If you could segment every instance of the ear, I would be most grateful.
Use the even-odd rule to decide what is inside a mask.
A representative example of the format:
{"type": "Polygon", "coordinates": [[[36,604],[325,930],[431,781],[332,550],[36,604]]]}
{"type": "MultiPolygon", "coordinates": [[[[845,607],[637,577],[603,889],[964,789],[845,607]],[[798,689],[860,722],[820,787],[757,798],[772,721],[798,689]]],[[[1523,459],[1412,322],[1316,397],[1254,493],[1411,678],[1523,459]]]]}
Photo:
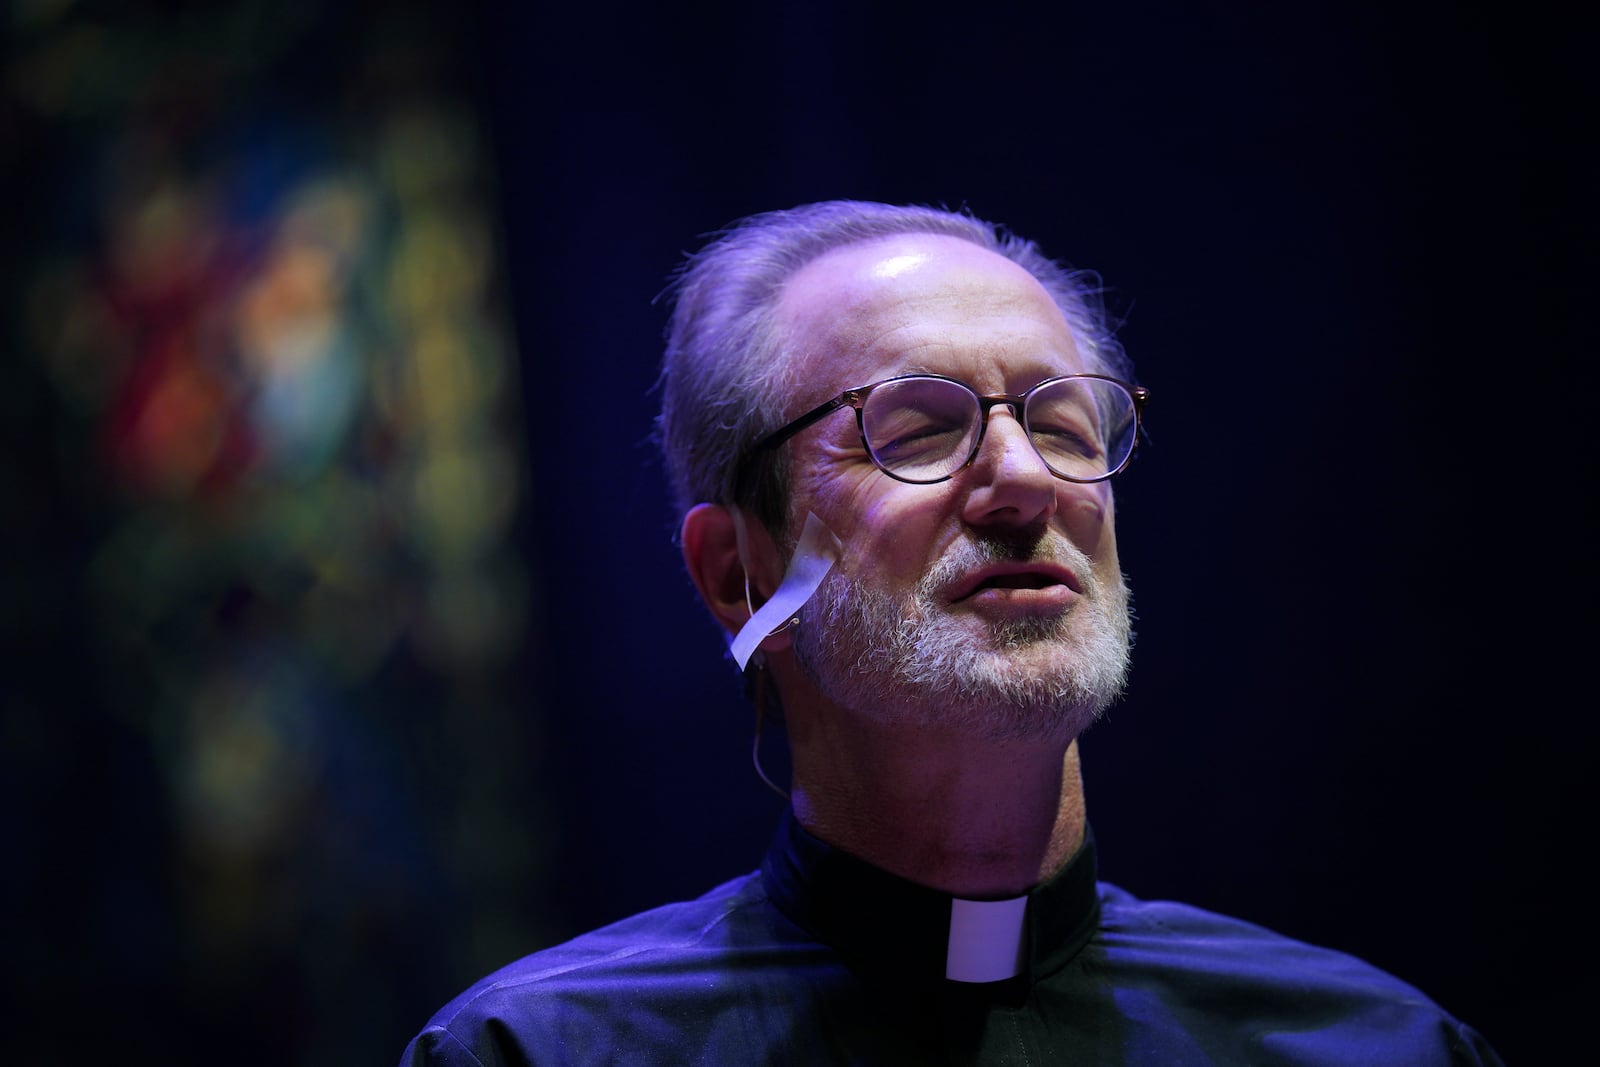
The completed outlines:
{"type": "Polygon", "coordinates": [[[782,577],[777,551],[764,525],[746,517],[747,551],[751,558],[747,601],[745,564],[740,560],[736,519],[728,507],[701,502],[685,515],[681,531],[681,545],[688,571],[703,600],[720,625],[731,634],[737,633],[751,615],[750,603],[759,608],[777,587],[782,577]]]}

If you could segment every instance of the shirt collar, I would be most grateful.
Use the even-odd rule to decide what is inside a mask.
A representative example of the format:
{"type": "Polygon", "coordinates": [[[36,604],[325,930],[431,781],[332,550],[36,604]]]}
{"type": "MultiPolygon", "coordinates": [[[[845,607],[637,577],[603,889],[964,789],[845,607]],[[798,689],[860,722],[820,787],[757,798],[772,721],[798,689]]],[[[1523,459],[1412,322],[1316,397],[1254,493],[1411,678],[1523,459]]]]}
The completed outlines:
{"type": "MultiPolygon", "coordinates": [[[[767,894],[781,912],[815,938],[837,951],[845,963],[864,977],[928,983],[945,982],[952,916],[952,896],[893,875],[823,842],[806,831],[788,809],[761,871],[767,894]]],[[[1092,936],[1099,919],[1094,838],[1087,828],[1083,845],[1057,874],[1026,894],[1019,979],[993,985],[1026,986],[1066,965],[1092,936]]]]}

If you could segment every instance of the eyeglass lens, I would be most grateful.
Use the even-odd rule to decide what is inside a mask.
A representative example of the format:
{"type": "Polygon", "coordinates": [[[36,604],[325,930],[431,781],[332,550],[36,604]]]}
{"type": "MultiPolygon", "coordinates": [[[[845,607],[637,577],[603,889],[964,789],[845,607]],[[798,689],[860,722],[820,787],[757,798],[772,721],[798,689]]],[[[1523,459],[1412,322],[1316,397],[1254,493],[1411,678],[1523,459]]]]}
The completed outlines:
{"type": "MultiPolygon", "coordinates": [[[[861,410],[861,425],[868,447],[879,465],[898,478],[914,482],[934,482],[951,476],[971,458],[980,432],[983,409],[976,394],[960,383],[938,378],[913,377],[884,383],[869,394],[861,410]]],[[[1136,425],[1133,397],[1119,383],[1092,378],[1064,378],[1045,382],[1028,393],[1023,417],[1031,440],[1042,459],[1058,476],[1081,481],[1101,479],[1125,463],[1133,448],[1136,425]]]]}

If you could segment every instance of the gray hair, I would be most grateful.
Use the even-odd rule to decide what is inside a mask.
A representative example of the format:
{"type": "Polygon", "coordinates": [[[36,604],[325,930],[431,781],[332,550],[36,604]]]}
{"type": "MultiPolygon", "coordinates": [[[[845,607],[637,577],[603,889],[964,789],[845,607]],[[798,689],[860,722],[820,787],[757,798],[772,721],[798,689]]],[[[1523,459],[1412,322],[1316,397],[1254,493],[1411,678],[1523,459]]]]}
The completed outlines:
{"type": "MultiPolygon", "coordinates": [[[[1003,256],[1027,270],[1056,301],[1092,371],[1131,380],[1132,367],[1104,314],[1096,275],[1071,269],[1046,257],[1035,244],[971,215],[938,208],[838,200],[753,215],[716,234],[712,242],[686,260],[670,288],[674,299],[661,375],[662,405],[656,428],[679,517],[700,501],[745,506],[782,541],[788,502],[788,468],[783,457],[751,455],[752,445],[780,425],[802,373],[785,356],[774,313],[784,285],[802,266],[828,252],[852,244],[893,235],[921,233],[958,237],[1003,256]]],[[[826,399],[806,396],[808,404],[826,399]]]]}

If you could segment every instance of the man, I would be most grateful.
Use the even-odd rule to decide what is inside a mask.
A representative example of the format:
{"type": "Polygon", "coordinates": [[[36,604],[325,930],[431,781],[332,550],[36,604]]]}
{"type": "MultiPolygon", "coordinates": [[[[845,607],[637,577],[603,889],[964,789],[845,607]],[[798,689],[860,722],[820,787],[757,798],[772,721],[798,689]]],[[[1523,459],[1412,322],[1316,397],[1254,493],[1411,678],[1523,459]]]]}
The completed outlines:
{"type": "Polygon", "coordinates": [[[791,809],[760,872],[525,958],[477,984],[442,1010],[407,1050],[407,1063],[1117,1063],[1499,1063],[1482,1039],[1409,986],[1357,960],[1178,904],[1142,902],[1097,879],[1075,740],[1122,691],[1128,655],[1129,607],[1116,553],[1111,480],[1132,457],[1145,397],[1083,284],[1032,246],[968,215],[836,201],[746,219],[692,259],[680,280],[664,366],[661,436],[681,513],[683,556],[702,599],[729,636],[762,711],[781,712],[792,754],[791,809]]]}

